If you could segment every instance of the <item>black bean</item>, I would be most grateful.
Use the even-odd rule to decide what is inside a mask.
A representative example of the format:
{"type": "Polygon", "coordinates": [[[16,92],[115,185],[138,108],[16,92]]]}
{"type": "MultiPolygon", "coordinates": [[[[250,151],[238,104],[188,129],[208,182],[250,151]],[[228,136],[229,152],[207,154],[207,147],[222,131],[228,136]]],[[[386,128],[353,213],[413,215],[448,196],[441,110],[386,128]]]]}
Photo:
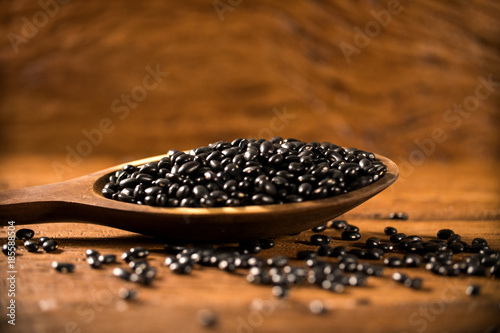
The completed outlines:
{"type": "Polygon", "coordinates": [[[47,237],[41,237],[38,239],[38,243],[40,246],[44,244],[43,243],[49,240],[49,238],[47,237]]]}
{"type": "Polygon", "coordinates": [[[2,252],[7,256],[14,256],[18,248],[17,247],[14,243],[14,245],[4,244],[2,247],[2,252]]]}
{"type": "Polygon", "coordinates": [[[484,246],[488,245],[487,241],[485,239],[481,238],[475,238],[473,239],[471,244],[474,245],[480,245],[484,246]]]}
{"type": "Polygon", "coordinates": [[[312,231],[317,233],[322,232],[325,230],[326,230],[327,224],[326,223],[319,226],[312,228],[312,231]]]}
{"type": "Polygon", "coordinates": [[[477,296],[479,295],[481,291],[481,287],[479,285],[471,284],[466,289],[465,293],[469,296],[477,296]]]}
{"type": "Polygon", "coordinates": [[[330,226],[333,228],[337,230],[344,230],[346,229],[348,224],[347,221],[343,220],[332,220],[330,226]]]}
{"type": "Polygon", "coordinates": [[[369,249],[376,248],[380,243],[380,239],[376,237],[371,237],[366,240],[366,247],[369,249]]]}
{"type": "Polygon", "coordinates": [[[327,257],[332,256],[333,252],[333,248],[332,250],[331,246],[324,244],[326,245],[322,245],[318,248],[317,253],[318,256],[322,256],[327,257]]]}
{"type": "Polygon", "coordinates": [[[16,233],[16,238],[22,240],[28,240],[34,237],[35,233],[32,229],[28,229],[24,228],[25,229],[19,229],[16,233]]]}
{"type": "Polygon", "coordinates": [[[454,234],[452,235],[448,238],[447,243],[449,245],[453,244],[453,243],[461,241],[461,236],[458,234],[454,234]]]}
{"type": "Polygon", "coordinates": [[[99,255],[98,258],[99,262],[103,263],[104,264],[108,264],[116,262],[116,255],[110,254],[107,254],[103,255],[99,255]]]}
{"type": "Polygon", "coordinates": [[[403,264],[403,262],[401,258],[397,257],[388,257],[384,259],[384,264],[389,267],[401,267],[403,264]]]}
{"type": "Polygon", "coordinates": [[[125,300],[133,300],[137,298],[137,291],[129,289],[124,288],[120,288],[118,295],[119,297],[125,300]]]}
{"type": "Polygon", "coordinates": [[[314,251],[307,250],[303,250],[298,252],[297,253],[297,259],[302,260],[304,260],[310,258],[315,258],[317,255],[318,254],[314,251]]]}
{"type": "MultiPolygon", "coordinates": [[[[402,233],[398,233],[390,236],[391,243],[392,242],[396,244],[400,243],[405,237],[406,239],[406,234],[402,233]]],[[[411,243],[411,240],[410,241],[411,243]]]]}
{"type": "Polygon", "coordinates": [[[207,327],[211,327],[215,325],[217,321],[217,318],[214,312],[208,309],[201,309],[196,313],[196,317],[198,322],[201,326],[207,327]]]}
{"type": "Polygon", "coordinates": [[[70,273],[74,271],[75,269],[75,265],[71,263],[68,263],[53,261],[51,265],[52,265],[53,268],[59,272],[64,273],[70,273]]]}
{"type": "Polygon", "coordinates": [[[382,243],[378,245],[379,250],[380,249],[384,252],[390,252],[394,250],[394,245],[390,243],[382,243]]]}
{"type": "Polygon", "coordinates": [[[396,272],[392,274],[392,279],[396,281],[404,284],[408,279],[409,281],[409,277],[405,274],[398,272],[396,272]]]}
{"type": "Polygon", "coordinates": [[[88,263],[90,267],[94,268],[98,268],[100,267],[102,263],[98,260],[98,257],[90,256],[86,258],[87,265],[88,263]]]}
{"type": "Polygon", "coordinates": [[[442,229],[437,232],[437,237],[440,239],[446,240],[453,235],[454,235],[454,231],[450,229],[442,229]]]}
{"type": "Polygon", "coordinates": [[[38,243],[32,240],[26,240],[23,245],[29,252],[37,252],[39,248],[39,247],[38,243]]]}
{"type": "Polygon", "coordinates": [[[351,231],[347,230],[342,232],[341,237],[344,240],[349,241],[353,241],[358,240],[361,238],[361,234],[360,233],[356,231],[351,231]]]}
{"type": "Polygon", "coordinates": [[[195,161],[190,161],[181,165],[178,170],[178,173],[182,175],[188,175],[192,174],[200,167],[200,163],[195,161]]]}
{"type": "Polygon", "coordinates": [[[271,239],[260,239],[259,242],[262,249],[269,249],[274,247],[275,245],[275,241],[271,239]]]}
{"type": "Polygon", "coordinates": [[[330,239],[328,236],[320,234],[315,234],[310,237],[310,240],[313,245],[324,245],[329,244],[331,240],[330,239]]]}
{"type": "Polygon", "coordinates": [[[384,254],[384,252],[383,250],[378,248],[373,248],[375,249],[369,249],[367,252],[367,259],[377,260],[381,258],[384,254]]]}
{"type": "Polygon", "coordinates": [[[182,264],[177,262],[173,262],[173,263],[169,265],[170,270],[174,273],[179,274],[189,274],[192,270],[192,265],[188,263],[182,264]]]}
{"type": "Polygon", "coordinates": [[[333,251],[331,255],[333,257],[338,257],[346,254],[347,252],[347,248],[344,246],[338,246],[333,248],[333,251]]]}
{"type": "Polygon", "coordinates": [[[262,247],[260,242],[258,241],[242,241],[244,242],[240,242],[239,246],[243,252],[243,253],[252,254],[256,254],[262,251],[262,247]]]}
{"type": "Polygon", "coordinates": [[[354,231],[359,232],[359,227],[358,227],[354,225],[348,224],[345,229],[347,231],[354,231]]]}
{"type": "Polygon", "coordinates": [[[385,234],[389,236],[393,235],[398,233],[397,229],[393,227],[386,227],[384,230],[385,234]]]}
{"type": "Polygon", "coordinates": [[[416,267],[420,265],[422,261],[422,257],[420,255],[414,254],[406,254],[404,258],[404,264],[409,267],[416,267]]]}
{"type": "Polygon", "coordinates": [[[389,219],[403,220],[407,220],[408,218],[408,214],[403,212],[392,212],[391,214],[390,212],[389,219]]]}
{"type": "Polygon", "coordinates": [[[43,250],[47,252],[51,252],[57,250],[58,248],[58,244],[56,241],[52,240],[46,240],[42,245],[43,250]]]}
{"type": "Polygon", "coordinates": [[[289,259],[287,256],[282,255],[280,256],[272,257],[267,259],[267,265],[273,267],[283,267],[287,265],[288,265],[289,259]]]}
{"type": "Polygon", "coordinates": [[[85,253],[86,257],[91,257],[89,256],[98,257],[100,255],[98,251],[93,249],[87,249],[85,253]]]}

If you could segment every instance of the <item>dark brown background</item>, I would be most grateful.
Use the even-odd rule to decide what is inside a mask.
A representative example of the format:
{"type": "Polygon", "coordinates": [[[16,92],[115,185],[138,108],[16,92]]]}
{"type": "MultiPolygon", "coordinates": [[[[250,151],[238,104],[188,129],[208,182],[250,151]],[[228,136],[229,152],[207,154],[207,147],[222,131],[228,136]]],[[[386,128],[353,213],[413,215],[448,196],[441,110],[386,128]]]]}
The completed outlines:
{"type": "MultiPolygon", "coordinates": [[[[223,139],[279,135],[307,140],[328,141],[378,152],[394,160],[400,166],[401,178],[387,190],[344,216],[361,228],[364,242],[370,236],[385,237],[381,230],[390,223],[402,231],[431,238],[441,228],[454,228],[469,244],[474,237],[486,237],[493,248],[499,250],[500,202],[499,160],[500,86],[495,86],[473,112],[456,123],[443,119],[451,107],[472,99],[482,77],[500,81],[500,4],[493,0],[456,1],[400,0],[400,13],[391,15],[391,21],[348,61],[339,46],[342,42],[353,45],[356,32],[375,20],[370,12],[386,10],[392,1],[304,1],[220,0],[231,8],[219,16],[212,1],[71,1],[50,7],[51,15],[36,1],[0,1],[0,189],[45,184],[86,174],[131,160],[164,153],[170,149],[187,149],[223,139]],[[141,86],[149,66],[170,74],[121,120],[111,103],[141,86]],[[106,118],[114,129],[89,146],[83,131],[95,131],[106,118]],[[388,222],[384,218],[394,209],[409,212],[410,221],[388,222]],[[69,156],[67,152],[85,148],[85,156],[69,156]],[[287,124],[275,117],[287,113],[287,124]],[[25,38],[19,45],[10,41],[14,39],[25,38]],[[36,30],[29,31],[29,24],[37,24],[36,30]]],[[[96,226],[65,223],[32,226],[38,234],[57,238],[63,251],[55,254],[29,254],[21,248],[18,260],[18,327],[8,327],[3,318],[0,325],[14,332],[64,332],[72,322],[80,332],[126,331],[140,322],[151,333],[164,326],[176,331],[205,332],[194,320],[197,309],[210,307],[220,319],[214,331],[235,332],[240,327],[239,318],[246,318],[253,312],[249,306],[255,298],[272,299],[269,288],[250,285],[241,277],[212,270],[196,270],[192,279],[176,276],[163,267],[162,243],[122,231],[96,226]],[[118,255],[134,244],[154,249],[151,261],[160,274],[153,288],[140,288],[140,301],[126,305],[118,299],[117,288],[131,285],[113,278],[109,270],[91,270],[82,258],[87,246],[118,255]],[[63,276],[50,269],[51,260],[66,260],[77,264],[75,275],[63,276]],[[89,322],[79,311],[81,305],[100,308],[89,322]],[[107,295],[106,302],[95,301],[95,294],[107,295]]],[[[282,332],[324,331],[415,332],[423,326],[409,321],[414,313],[442,302],[444,291],[458,296],[425,324],[425,332],[485,332],[499,325],[500,298],[498,280],[475,277],[449,279],[433,276],[422,268],[407,274],[424,277],[425,289],[420,293],[397,285],[390,279],[391,269],[382,279],[370,280],[369,285],[337,296],[314,288],[299,288],[253,331],[282,332]],[[313,316],[306,310],[309,300],[323,299],[330,314],[321,317],[313,316]],[[472,299],[463,292],[471,282],[482,285],[482,296],[472,299]]],[[[277,247],[262,256],[284,253],[293,257],[298,249],[315,249],[307,243],[310,231],[277,240],[277,247]]],[[[2,277],[0,303],[5,304],[5,281],[2,277]]],[[[336,245],[343,244],[335,230],[329,232],[336,245]]],[[[0,237],[7,237],[2,227],[0,237]]]]}

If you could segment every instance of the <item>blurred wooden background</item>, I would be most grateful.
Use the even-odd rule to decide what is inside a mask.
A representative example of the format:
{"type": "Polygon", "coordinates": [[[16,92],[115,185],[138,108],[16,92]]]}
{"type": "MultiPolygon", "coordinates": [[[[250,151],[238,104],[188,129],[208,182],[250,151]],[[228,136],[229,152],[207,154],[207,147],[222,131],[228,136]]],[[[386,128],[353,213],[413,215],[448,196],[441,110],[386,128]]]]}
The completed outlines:
{"type": "MultiPolygon", "coordinates": [[[[426,160],[452,161],[464,158],[499,158],[500,92],[500,3],[490,0],[434,2],[429,0],[371,1],[297,1],[284,4],[273,1],[190,1],[186,3],[158,1],[129,2],[67,1],[46,0],[40,3],[32,1],[1,1],[0,6],[0,117],[2,158],[18,154],[50,155],[49,164],[54,161],[74,169],[65,159],[69,149],[86,158],[104,155],[116,156],[122,160],[163,153],[171,148],[185,149],[206,144],[215,140],[276,135],[311,140],[327,140],[347,146],[355,146],[388,155],[398,162],[420,163],[421,154],[412,152],[422,149],[426,160]],[[480,93],[487,96],[477,104],[474,99],[480,76],[497,82],[490,91],[481,87],[480,93]],[[161,82],[147,81],[149,90],[142,87],[148,68],[170,73],[160,78],[161,82]],[[462,115],[446,111],[465,102],[474,110],[462,115]],[[108,119],[110,130],[100,138],[96,132],[102,119],[108,119]],[[432,133],[437,128],[442,129],[442,140],[431,147],[432,133]],[[94,133],[94,142],[90,146],[80,143],[87,140],[82,131],[94,133]],[[428,151],[419,147],[414,140],[427,143],[428,151]],[[130,96],[129,105],[121,99],[124,94],[130,96]],[[362,29],[366,37],[359,37],[356,28],[362,29]],[[372,11],[379,14],[380,24],[376,20],[372,11]]],[[[66,179],[72,173],[67,170],[59,174],[66,179]]]]}
{"type": "MultiPolygon", "coordinates": [[[[469,242],[475,237],[486,237],[497,250],[500,209],[500,132],[500,2],[495,0],[447,1],[419,0],[317,0],[301,1],[223,0],[159,1],[5,0],[0,4],[0,189],[43,184],[68,179],[131,160],[164,153],[171,149],[187,149],[223,139],[279,136],[330,142],[375,151],[392,159],[400,166],[401,178],[386,191],[346,215],[362,228],[365,236],[380,236],[387,223],[382,220],[390,211],[401,210],[410,214],[410,221],[397,224],[403,231],[432,237],[439,228],[453,228],[469,242]]],[[[254,288],[241,279],[203,272],[194,280],[183,280],[164,272],[158,288],[144,291],[140,304],[131,311],[117,313],[111,301],[85,331],[126,330],[141,321],[156,332],[158,320],[178,330],[192,326],[196,306],[212,307],[220,317],[220,331],[228,332],[236,329],[235,317],[246,316],[251,298],[269,296],[269,290],[254,288]]],[[[326,329],[337,320],[353,331],[387,332],[407,330],[409,316],[426,304],[435,304],[448,283],[424,272],[429,293],[395,292],[389,277],[369,289],[345,295],[343,304],[335,294],[329,301],[337,317],[325,316],[319,321],[303,312],[311,298],[327,298],[322,291],[303,290],[294,295],[286,311],[279,311],[262,328],[268,331],[326,329]],[[365,307],[352,305],[358,300],[373,304],[365,307]],[[371,328],[357,318],[368,318],[371,328]]],[[[50,255],[36,265],[26,252],[20,258],[19,331],[62,332],[65,318],[83,325],[76,306],[87,301],[81,290],[105,286],[108,278],[93,271],[86,281],[75,275],[76,286],[47,278],[43,267],[49,267],[50,255]],[[46,298],[61,301],[52,309],[39,309],[46,298]]],[[[71,224],[34,226],[38,234],[57,237],[64,251],[52,258],[79,263],[78,271],[88,268],[81,259],[84,248],[95,245],[101,250],[118,254],[133,243],[161,248],[160,244],[120,231],[101,227],[71,224]]],[[[448,306],[443,316],[429,324],[429,332],[486,332],[487,325],[498,324],[498,281],[490,279],[484,287],[484,296],[468,302],[462,289],[474,278],[460,279],[460,298],[448,306]]],[[[277,251],[293,254],[310,234],[278,240],[277,251]]]]}

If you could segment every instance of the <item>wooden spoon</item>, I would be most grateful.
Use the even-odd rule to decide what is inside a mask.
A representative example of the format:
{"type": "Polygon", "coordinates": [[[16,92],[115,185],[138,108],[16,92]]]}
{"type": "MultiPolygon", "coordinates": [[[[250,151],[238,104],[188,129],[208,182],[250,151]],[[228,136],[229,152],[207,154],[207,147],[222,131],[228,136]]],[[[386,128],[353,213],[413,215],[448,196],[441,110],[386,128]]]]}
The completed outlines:
{"type": "MultiPolygon", "coordinates": [[[[352,209],[380,192],[395,182],[398,176],[398,168],[395,163],[383,156],[376,155],[387,167],[387,173],[377,181],[367,186],[348,193],[324,199],[294,203],[256,206],[209,208],[177,208],[155,207],[121,202],[105,198],[101,193],[102,188],[108,181],[109,176],[125,164],[112,167],[95,173],[59,183],[0,191],[0,220],[14,220],[18,224],[31,224],[53,222],[80,222],[97,224],[162,238],[189,241],[235,241],[293,234],[322,224],[352,209]]],[[[126,164],[139,165],[159,160],[164,156],[157,156],[135,161],[126,164]]]]}

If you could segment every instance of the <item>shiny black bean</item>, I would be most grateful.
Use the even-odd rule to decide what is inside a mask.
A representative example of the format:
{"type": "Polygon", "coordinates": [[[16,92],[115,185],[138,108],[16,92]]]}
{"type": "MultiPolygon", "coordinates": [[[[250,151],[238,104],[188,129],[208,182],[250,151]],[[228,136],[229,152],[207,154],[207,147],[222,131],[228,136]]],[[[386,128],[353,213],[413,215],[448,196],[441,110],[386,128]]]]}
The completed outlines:
{"type": "MultiPolygon", "coordinates": [[[[392,242],[396,244],[400,243],[405,237],[406,239],[406,234],[402,233],[398,233],[390,236],[391,243],[392,242]]],[[[412,241],[410,240],[409,240],[410,242],[412,241]]]]}
{"type": "Polygon", "coordinates": [[[366,247],[369,249],[375,248],[379,246],[380,244],[380,239],[376,237],[371,237],[366,240],[366,247]]]}
{"type": "Polygon", "coordinates": [[[406,254],[404,258],[404,264],[409,267],[415,267],[419,266],[422,262],[422,258],[420,255],[414,254],[406,254]]]}
{"type": "Polygon", "coordinates": [[[327,227],[327,223],[323,224],[313,228],[312,229],[313,232],[318,233],[325,231],[327,227]]]}
{"type": "Polygon", "coordinates": [[[17,247],[14,243],[14,245],[5,244],[3,245],[2,246],[2,252],[7,256],[14,256],[18,248],[17,247]]]}
{"type": "Polygon", "coordinates": [[[273,248],[275,245],[275,241],[272,239],[261,239],[258,241],[260,245],[263,250],[273,248]]]}
{"type": "Polygon", "coordinates": [[[393,227],[387,227],[384,229],[384,233],[388,236],[390,236],[398,233],[397,229],[393,227]]]}
{"type": "Polygon", "coordinates": [[[39,248],[39,247],[38,243],[32,240],[25,240],[23,246],[28,250],[26,251],[33,252],[37,252],[39,248]]]}
{"type": "Polygon", "coordinates": [[[401,267],[403,264],[403,262],[401,258],[397,257],[388,257],[384,259],[384,264],[389,267],[401,267]]]}
{"type": "Polygon", "coordinates": [[[315,234],[310,237],[310,240],[313,245],[325,245],[329,244],[331,240],[330,239],[328,236],[320,234],[315,234]]]}
{"type": "Polygon", "coordinates": [[[378,246],[378,248],[382,250],[384,252],[390,252],[394,250],[394,245],[390,243],[380,243],[378,246]]]}
{"type": "Polygon", "coordinates": [[[360,233],[356,231],[351,231],[347,230],[342,232],[341,237],[344,240],[349,241],[353,241],[358,240],[361,238],[361,234],[360,233]]]}
{"type": "Polygon", "coordinates": [[[42,245],[42,249],[46,252],[52,252],[58,249],[58,243],[54,240],[49,240],[51,239],[44,241],[42,245]]]}
{"type": "Polygon", "coordinates": [[[95,269],[100,267],[102,263],[97,259],[99,258],[92,256],[88,256],[86,260],[87,264],[89,264],[89,266],[95,269]]]}
{"type": "Polygon", "coordinates": [[[437,237],[440,239],[446,240],[452,236],[453,234],[454,236],[454,231],[450,229],[442,229],[437,232],[437,237]]]}
{"type": "Polygon", "coordinates": [[[99,262],[103,263],[104,264],[108,264],[116,262],[116,255],[110,254],[107,254],[103,255],[99,255],[98,258],[99,262]]]}
{"type": "Polygon", "coordinates": [[[347,221],[343,220],[332,220],[330,226],[333,228],[337,230],[344,230],[346,229],[348,224],[347,221]]]}
{"type": "Polygon", "coordinates": [[[16,234],[16,238],[22,240],[28,240],[34,237],[35,233],[32,229],[22,228],[24,229],[21,229],[17,230],[16,234]]]}

